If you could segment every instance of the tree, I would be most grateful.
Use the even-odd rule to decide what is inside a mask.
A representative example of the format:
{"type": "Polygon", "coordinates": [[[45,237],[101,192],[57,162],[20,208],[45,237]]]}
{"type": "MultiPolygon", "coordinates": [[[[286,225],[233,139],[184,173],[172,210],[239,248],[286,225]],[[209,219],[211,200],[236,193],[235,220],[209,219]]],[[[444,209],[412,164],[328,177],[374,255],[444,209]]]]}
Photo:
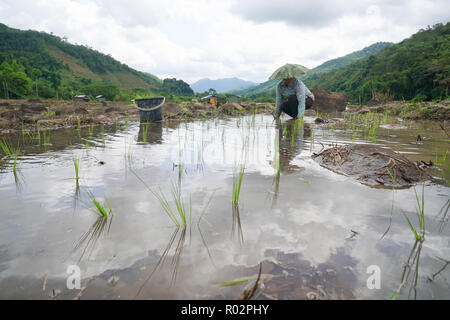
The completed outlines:
{"type": "Polygon", "coordinates": [[[170,79],[168,78],[163,80],[162,90],[167,93],[172,94],[183,96],[193,96],[194,92],[187,83],[182,80],[178,80],[174,78],[170,79]]]}
{"type": "Polygon", "coordinates": [[[1,83],[5,82],[10,88],[16,91],[21,94],[26,95],[31,93],[32,87],[31,88],[32,83],[31,79],[27,76],[24,70],[23,66],[19,65],[15,59],[9,62],[5,60],[0,66],[0,81],[1,83]]]}

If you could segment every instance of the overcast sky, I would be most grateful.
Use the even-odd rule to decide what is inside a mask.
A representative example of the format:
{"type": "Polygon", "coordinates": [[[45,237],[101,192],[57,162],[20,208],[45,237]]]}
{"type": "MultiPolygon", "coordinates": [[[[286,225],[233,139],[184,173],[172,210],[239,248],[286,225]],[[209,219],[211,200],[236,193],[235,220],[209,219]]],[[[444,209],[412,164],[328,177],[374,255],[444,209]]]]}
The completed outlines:
{"type": "Polygon", "coordinates": [[[330,1],[320,0],[310,1],[296,0],[146,0],[0,0],[0,22],[14,28],[52,32],[61,37],[66,36],[71,43],[84,44],[106,54],[110,54],[116,59],[138,70],[152,73],[161,78],[174,77],[190,83],[205,77],[212,79],[234,77],[257,82],[264,82],[276,68],[286,63],[296,63],[312,68],[328,60],[342,56],[380,41],[398,42],[429,25],[450,20],[450,0],[444,0],[345,0],[330,1]]]}

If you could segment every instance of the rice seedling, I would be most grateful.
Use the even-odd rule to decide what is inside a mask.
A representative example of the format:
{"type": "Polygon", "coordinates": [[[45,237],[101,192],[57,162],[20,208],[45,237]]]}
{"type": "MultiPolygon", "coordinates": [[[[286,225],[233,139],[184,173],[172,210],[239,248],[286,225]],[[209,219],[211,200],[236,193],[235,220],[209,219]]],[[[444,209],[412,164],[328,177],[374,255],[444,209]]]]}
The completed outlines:
{"type": "Polygon", "coordinates": [[[11,146],[7,141],[3,140],[1,141],[0,142],[0,146],[3,151],[3,152],[7,157],[11,157],[13,154],[13,150],[11,146]]]}
{"type": "Polygon", "coordinates": [[[44,147],[52,145],[51,144],[51,138],[50,131],[44,131],[43,134],[43,143],[44,147]]]}
{"type": "Polygon", "coordinates": [[[18,157],[21,152],[19,142],[17,146],[18,147],[13,147],[11,143],[5,140],[1,140],[3,141],[0,141],[0,147],[7,158],[9,158],[13,160],[13,173],[14,171],[15,173],[18,168],[18,157]]]}
{"type": "Polygon", "coordinates": [[[245,168],[244,164],[240,164],[242,165],[236,166],[234,167],[233,172],[233,178],[232,199],[232,204],[237,207],[239,204],[240,191],[241,191],[243,177],[244,175],[245,168]]]}
{"type": "MultiPolygon", "coordinates": [[[[149,187],[141,177],[133,170],[131,171],[144,185],[157,199],[161,205],[164,211],[176,227],[186,227],[187,223],[187,215],[188,211],[183,200],[180,187],[171,179],[171,192],[177,211],[173,210],[163,192],[159,186],[159,191],[156,191],[149,187]]],[[[192,207],[190,202],[189,215],[191,215],[191,209],[192,207]]]]}
{"type": "Polygon", "coordinates": [[[388,114],[386,113],[383,114],[383,119],[381,120],[381,124],[386,124],[388,119],[388,114]]]}
{"type": "Polygon", "coordinates": [[[376,144],[376,136],[377,124],[378,123],[374,122],[371,127],[368,134],[368,138],[371,138],[373,143],[376,144]]]}
{"type": "Polygon", "coordinates": [[[416,294],[416,288],[418,280],[419,266],[419,262],[421,251],[422,245],[425,239],[425,233],[424,210],[424,188],[425,184],[423,184],[421,200],[419,197],[415,188],[414,188],[417,205],[417,212],[419,223],[419,231],[415,228],[406,214],[404,213],[406,219],[409,227],[412,232],[414,236],[415,240],[414,244],[404,268],[401,279],[401,283],[399,287],[388,299],[392,300],[396,299],[401,290],[405,285],[408,280],[411,271],[414,267],[413,282],[410,288],[410,296],[412,291],[416,294]]]}
{"type": "Polygon", "coordinates": [[[16,186],[19,190],[21,188],[22,180],[21,182],[22,177],[21,173],[18,159],[19,155],[21,152],[20,148],[19,143],[18,143],[17,147],[13,147],[11,143],[6,141],[7,140],[4,140],[0,141],[0,147],[5,155],[8,159],[12,160],[12,170],[14,177],[16,186]]]}
{"type": "Polygon", "coordinates": [[[220,287],[223,287],[230,286],[246,282],[251,281],[253,281],[257,279],[257,277],[246,277],[248,278],[243,278],[234,280],[226,281],[217,283],[216,285],[220,287]]]}
{"type": "Polygon", "coordinates": [[[231,286],[234,285],[251,281],[255,280],[255,283],[249,287],[245,288],[243,292],[238,299],[239,300],[249,300],[254,297],[261,283],[261,278],[269,278],[274,276],[269,275],[266,277],[262,276],[261,271],[262,273],[262,262],[261,264],[260,262],[258,275],[255,277],[251,277],[243,278],[235,280],[227,281],[218,283],[217,285],[221,287],[231,286]]]}
{"type": "Polygon", "coordinates": [[[387,171],[391,179],[392,183],[392,203],[391,208],[390,219],[389,224],[387,229],[383,234],[380,239],[381,240],[389,231],[391,226],[392,220],[393,211],[394,207],[394,203],[395,189],[394,185],[395,183],[395,179],[390,170],[388,169],[390,168],[386,168],[387,171]]]}
{"type": "Polygon", "coordinates": [[[211,195],[209,199],[204,207],[200,216],[197,222],[197,225],[199,225],[205,214],[207,209],[208,208],[211,201],[215,193],[215,190],[211,195]]]}
{"type": "Polygon", "coordinates": [[[90,210],[95,213],[100,217],[102,217],[106,218],[111,217],[114,215],[110,205],[108,201],[105,196],[105,203],[101,204],[95,197],[93,193],[88,189],[86,189],[86,193],[90,199],[90,203],[94,205],[90,210]]]}
{"type": "Polygon", "coordinates": [[[104,125],[102,122],[101,126],[101,130],[100,128],[101,134],[101,136],[103,145],[105,145],[105,134],[104,129],[104,125]]]}
{"type": "Polygon", "coordinates": [[[36,126],[36,132],[37,130],[35,138],[39,141],[39,146],[41,145],[41,141],[40,126],[38,122],[36,126]]]}
{"type": "Polygon", "coordinates": [[[350,143],[354,144],[355,141],[357,136],[357,132],[355,131],[352,136],[352,142],[350,143]]]}
{"type": "Polygon", "coordinates": [[[75,175],[76,187],[76,195],[80,194],[79,193],[79,174],[80,160],[79,156],[75,156],[75,153],[72,158],[73,162],[75,175]]]}
{"type": "Polygon", "coordinates": [[[94,124],[92,123],[91,123],[88,128],[88,133],[89,137],[92,137],[94,128],[94,124]]]}
{"type": "Polygon", "coordinates": [[[132,146],[130,145],[125,144],[125,151],[124,155],[125,165],[126,167],[131,169],[133,167],[134,163],[134,155],[132,150],[132,146]]]}
{"type": "MultiPolygon", "coordinates": [[[[176,184],[172,179],[172,187],[171,191],[177,210],[180,221],[181,226],[185,227],[187,224],[187,209],[183,200],[181,193],[181,188],[179,184],[176,184]]],[[[192,208],[192,204],[191,199],[190,197],[189,214],[191,218],[192,208]]]]}
{"type": "Polygon", "coordinates": [[[86,252],[89,252],[89,256],[91,255],[100,237],[104,234],[109,232],[114,214],[108,201],[105,196],[105,203],[101,204],[90,190],[86,187],[85,191],[90,201],[84,203],[87,208],[91,211],[98,215],[98,217],[92,226],[80,238],[72,251],[72,254],[85,244],[84,248],[80,256],[79,261],[81,261],[86,252]]]}
{"type": "Polygon", "coordinates": [[[150,125],[150,123],[149,122],[145,122],[141,124],[142,126],[142,134],[143,142],[146,143],[147,141],[148,136],[148,132],[150,125]]]}
{"type": "Polygon", "coordinates": [[[28,130],[27,130],[23,120],[21,122],[21,130],[22,134],[22,138],[23,140],[28,133],[28,130]]]}
{"type": "Polygon", "coordinates": [[[425,184],[423,184],[422,192],[422,196],[420,200],[419,197],[415,188],[414,189],[416,198],[417,206],[417,212],[419,223],[419,230],[416,229],[411,222],[407,215],[404,213],[405,217],[410,228],[416,240],[422,242],[425,240],[425,230],[424,209],[424,190],[425,184]]]}
{"type": "Polygon", "coordinates": [[[440,157],[439,154],[438,150],[436,147],[435,162],[435,166],[438,167],[441,171],[446,184],[448,185],[449,184],[450,168],[450,164],[448,161],[447,163],[447,158],[448,148],[440,157]]]}

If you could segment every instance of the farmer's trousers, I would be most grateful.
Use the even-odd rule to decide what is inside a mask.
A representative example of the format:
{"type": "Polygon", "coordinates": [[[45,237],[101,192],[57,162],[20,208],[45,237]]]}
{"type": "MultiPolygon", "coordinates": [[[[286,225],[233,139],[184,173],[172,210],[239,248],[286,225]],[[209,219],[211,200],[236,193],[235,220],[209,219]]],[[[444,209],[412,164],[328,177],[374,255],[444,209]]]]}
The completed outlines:
{"type": "MultiPolygon", "coordinates": [[[[297,118],[298,112],[298,100],[296,95],[292,95],[288,96],[287,100],[282,103],[280,107],[281,112],[284,112],[293,118],[297,118]]],[[[312,106],[312,99],[307,96],[305,100],[305,110],[310,109],[312,106]]]]}

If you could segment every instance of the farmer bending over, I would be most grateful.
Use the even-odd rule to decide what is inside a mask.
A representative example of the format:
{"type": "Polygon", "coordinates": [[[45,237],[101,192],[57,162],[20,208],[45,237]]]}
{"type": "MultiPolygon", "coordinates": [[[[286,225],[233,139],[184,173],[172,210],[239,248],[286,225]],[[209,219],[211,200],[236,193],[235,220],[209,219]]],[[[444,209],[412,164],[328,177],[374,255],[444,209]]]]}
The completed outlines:
{"type": "Polygon", "coordinates": [[[301,80],[297,78],[293,77],[283,78],[278,84],[276,88],[276,109],[274,115],[275,119],[278,119],[281,113],[284,112],[293,118],[303,118],[305,109],[305,104],[306,96],[311,98],[312,102],[306,105],[306,109],[309,109],[314,101],[314,96],[301,80]]]}

